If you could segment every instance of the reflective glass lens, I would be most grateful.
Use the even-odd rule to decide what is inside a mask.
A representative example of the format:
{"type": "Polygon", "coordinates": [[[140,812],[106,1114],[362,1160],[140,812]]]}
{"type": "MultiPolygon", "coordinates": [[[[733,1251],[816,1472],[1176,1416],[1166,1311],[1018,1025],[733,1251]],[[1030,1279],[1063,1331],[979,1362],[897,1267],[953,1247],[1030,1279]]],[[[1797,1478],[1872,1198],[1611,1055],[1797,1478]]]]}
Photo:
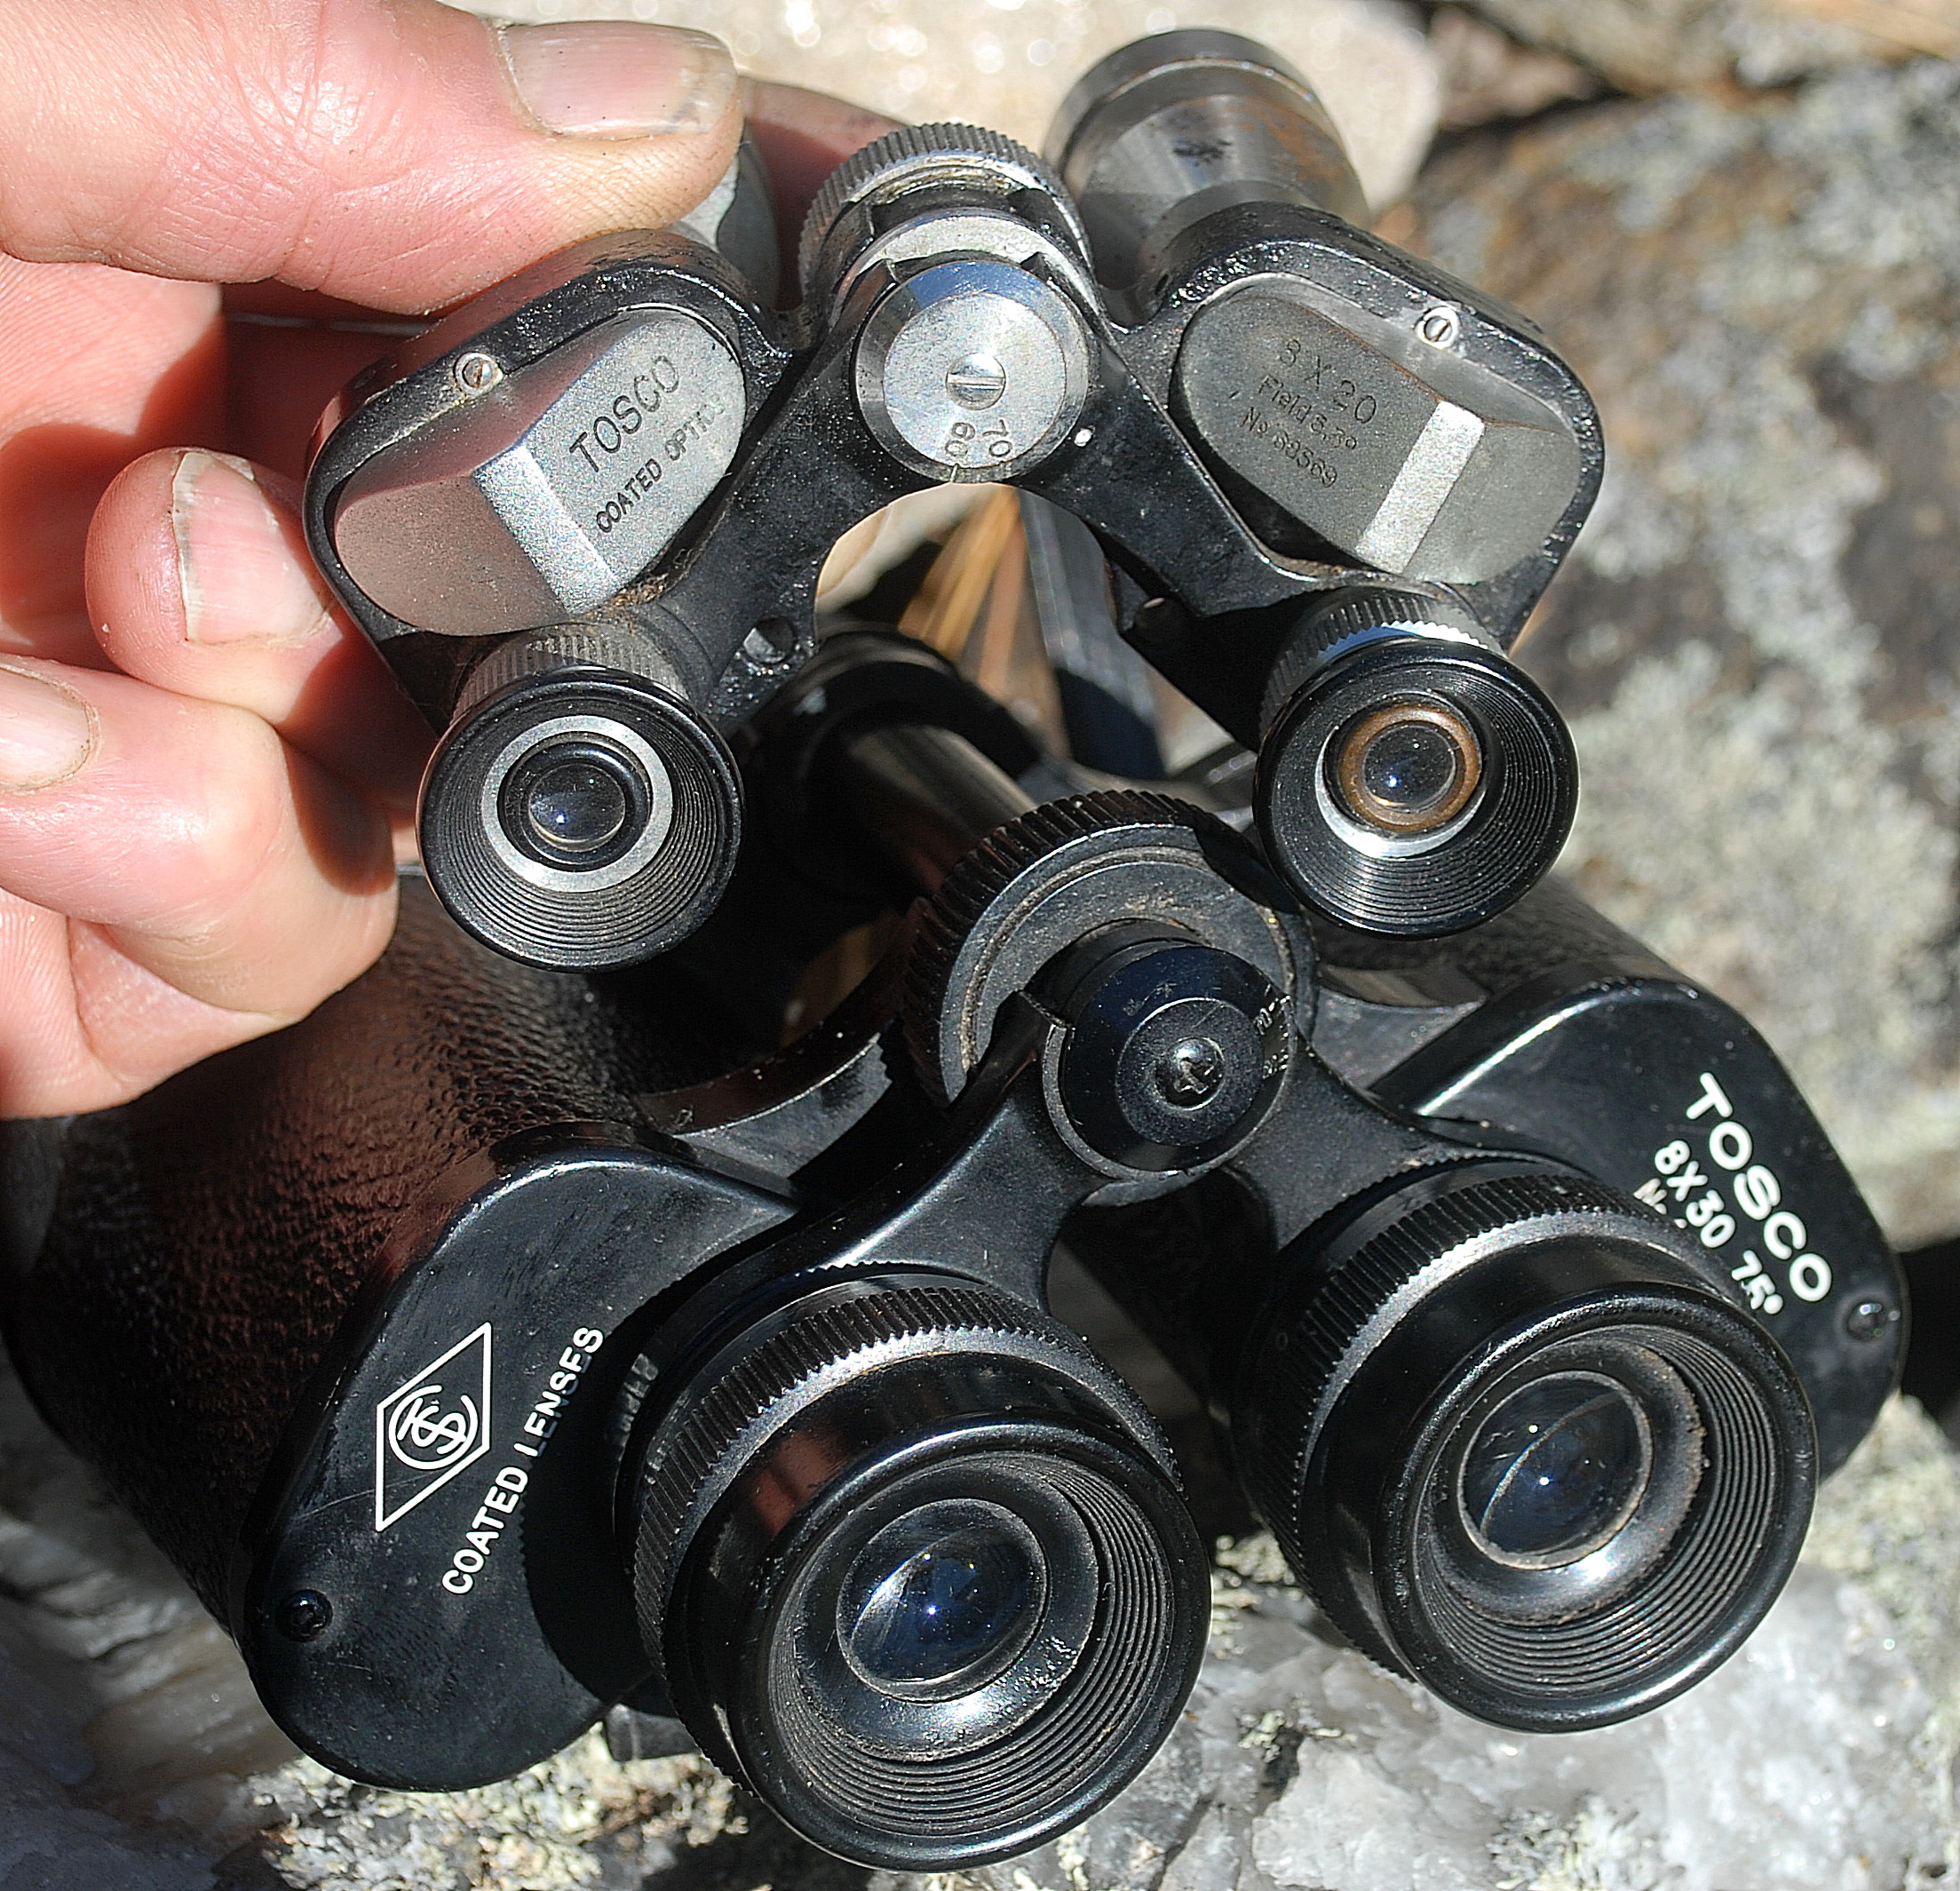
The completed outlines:
{"type": "Polygon", "coordinates": [[[948,1517],[934,1505],[899,1519],[877,1534],[857,1560],[839,1601],[839,1624],[848,1660],[866,1680],[901,1687],[944,1681],[974,1670],[986,1676],[996,1673],[1025,1648],[1041,1617],[1044,1586],[1038,1547],[1026,1528],[1003,1512],[998,1522],[972,1516],[978,1506],[960,1506],[961,1518],[948,1517]]]}
{"type": "Polygon", "coordinates": [[[512,765],[497,794],[497,817],[509,841],[528,858],[561,870],[587,872],[606,867],[631,851],[645,832],[654,806],[645,769],[638,759],[600,738],[575,736],[543,742],[512,765]]]}
{"type": "Polygon", "coordinates": [[[530,783],[525,804],[525,814],[538,838],[550,846],[580,853],[604,846],[618,834],[631,813],[626,788],[615,774],[585,759],[572,759],[543,771],[530,783]]]}
{"type": "Polygon", "coordinates": [[[1394,724],[1369,742],[1360,764],[1361,779],[1369,796],[1382,806],[1409,814],[1421,814],[1444,799],[1454,787],[1460,768],[1456,747],[1441,730],[1427,723],[1409,721],[1394,724]]]}
{"type": "Polygon", "coordinates": [[[1614,1381],[1589,1373],[1562,1373],[1543,1379],[1506,1397],[1485,1419],[1464,1456],[1459,1491],[1464,1519],[1475,1541],[1503,1561],[1541,1566],[1575,1561],[1609,1542],[1631,1516],[1647,1488],[1653,1459],[1648,1423],[1631,1396],[1614,1381]]]}
{"type": "Polygon", "coordinates": [[[1384,703],[1353,720],[1330,750],[1330,784],[1349,817],[1378,832],[1410,838],[1438,833],[1465,810],[1477,791],[1483,771],[1479,736],[1463,715],[1438,702],[1413,699],[1384,703]]]}

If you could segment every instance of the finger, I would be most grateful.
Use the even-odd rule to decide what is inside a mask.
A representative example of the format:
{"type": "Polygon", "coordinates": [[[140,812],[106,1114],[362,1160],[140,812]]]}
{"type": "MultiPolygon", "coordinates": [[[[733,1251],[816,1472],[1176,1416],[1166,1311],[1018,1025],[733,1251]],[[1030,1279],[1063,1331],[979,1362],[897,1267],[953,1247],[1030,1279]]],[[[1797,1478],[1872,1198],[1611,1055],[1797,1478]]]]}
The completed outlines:
{"type": "Polygon", "coordinates": [[[829,95],[774,82],[750,80],[742,87],[747,127],[768,169],[785,268],[794,279],[801,228],[810,205],[828,175],[852,153],[898,126],[899,122],[829,95]]]}
{"type": "Polygon", "coordinates": [[[346,782],[377,795],[399,820],[409,817],[432,734],[369,641],[337,613],[305,548],[294,489],[278,476],[229,456],[192,449],[148,454],[119,474],[97,512],[87,554],[88,599],[103,651],[127,674],[180,695],[249,711],[346,782]]]}
{"type": "Polygon", "coordinates": [[[0,663],[0,886],[19,899],[92,926],[118,954],[192,999],[261,1020],[294,1019],[373,961],[393,926],[393,884],[389,825],[379,811],[309,759],[286,748],[266,721],[245,711],[177,695],[125,676],[14,658],[0,663]]]}
{"type": "Polygon", "coordinates": [[[0,979],[10,1002],[0,1013],[0,1118],[53,1116],[104,1108],[139,1094],[179,1069],[289,1021],[283,1017],[229,1011],[189,997],[127,957],[106,932],[0,892],[0,979]]]}
{"type": "Polygon", "coordinates": [[[719,43],[701,34],[631,22],[573,21],[499,28],[432,0],[179,0],[169,6],[131,7],[125,0],[50,0],[9,9],[7,57],[0,70],[0,246],[30,260],[101,260],[160,275],[227,282],[271,277],[387,309],[425,309],[456,300],[572,241],[606,229],[668,223],[703,198],[727,164],[739,130],[733,67],[719,43]]]}
{"type": "Polygon", "coordinates": [[[99,267],[36,266],[0,256],[0,651],[13,650],[76,663],[99,662],[83,607],[81,558],[91,516],[107,481],[148,440],[212,441],[222,426],[223,342],[213,290],[197,284],[160,282],[99,267]]]}

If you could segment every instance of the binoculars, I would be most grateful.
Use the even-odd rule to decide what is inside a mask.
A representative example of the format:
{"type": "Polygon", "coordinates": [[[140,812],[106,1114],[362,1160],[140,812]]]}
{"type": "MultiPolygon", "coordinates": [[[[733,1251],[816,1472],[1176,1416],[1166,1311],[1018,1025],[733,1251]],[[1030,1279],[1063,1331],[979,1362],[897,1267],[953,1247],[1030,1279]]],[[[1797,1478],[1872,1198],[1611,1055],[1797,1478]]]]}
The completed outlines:
{"type": "Polygon", "coordinates": [[[1125,632],[1154,665],[1260,759],[1254,803],[1266,853],[1311,911],[1372,932],[1422,938],[1466,927],[1513,902],[1546,869],[1568,829],[1576,790],[1570,740],[1544,695],[1505,655],[1591,506],[1602,469],[1597,415],[1577,378],[1522,319],[1355,227],[1361,199],[1322,107],[1285,63],[1235,36],[1190,30],[1135,44],[1094,68],[1062,107],[1047,163],[996,133],[953,124],[895,131],[852,156],[824,185],[802,230],[800,307],[779,321],[756,283],[768,236],[758,168],[739,162],[696,231],[607,236],[574,247],[459,310],[355,383],[324,420],[305,501],[309,541],[321,571],[443,735],[422,794],[421,854],[431,884],[457,922],[504,953],[553,969],[619,966],[671,948],[714,910],[738,854],[745,802],[726,739],[810,658],[818,572],[839,535],[900,495],[936,483],[1010,481],[1087,523],[1116,567],[1125,632]]]}
{"type": "Polygon", "coordinates": [[[1504,654],[1586,510],[1600,462],[1583,391],[1526,325],[1352,226],[1359,202],[1318,103],[1270,53],[1222,34],[1178,33],[1113,54],[1064,106],[1051,170],[1001,138],[960,126],[894,132],[838,171],[805,230],[803,315],[779,322],[734,257],[759,227],[738,170],[697,231],[585,244],[429,333],[356,392],[319,449],[307,501],[318,559],[440,727],[421,814],[425,863],[383,961],[300,1025],[207,1061],[114,1111],[9,1127],[10,1339],[40,1409],[96,1465],[234,1636],[274,1718],[328,1766],[395,1787],[459,1788],[519,1771],[602,1719],[639,1752],[702,1750],[813,1842],[869,1866],[933,1871],[1015,1855],[1082,1820],[1137,1774],[1183,1711],[1209,1625],[1208,1564],[1158,1419],[1049,1303],[1052,1257],[1075,1256],[1209,1406],[1240,1487],[1331,1625],[1380,1665],[1502,1728],[1603,1726],[1670,1699],[1731,1654],[1770,1606],[1797,1554],[1816,1480],[1847,1457],[1895,1382],[1905,1330],[1898,1265],[1801,1096],[1748,1024],[1541,873],[1570,815],[1572,757],[1556,715],[1504,654]],[[917,640],[814,616],[816,567],[846,525],[925,481],[996,478],[1086,523],[1115,567],[1113,625],[1258,759],[1194,783],[1091,779],[917,640]],[[782,1027],[819,955],[847,935],[885,942],[869,973],[800,1036],[782,1027]]]}

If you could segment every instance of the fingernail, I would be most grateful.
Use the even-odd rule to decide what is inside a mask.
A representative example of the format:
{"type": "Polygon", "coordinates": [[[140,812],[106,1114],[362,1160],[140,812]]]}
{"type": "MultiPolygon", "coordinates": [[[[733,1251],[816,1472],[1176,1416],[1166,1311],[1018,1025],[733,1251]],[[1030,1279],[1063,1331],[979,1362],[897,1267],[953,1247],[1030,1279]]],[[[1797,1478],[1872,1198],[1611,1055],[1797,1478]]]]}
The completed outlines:
{"type": "Polygon", "coordinates": [[[737,82],[730,56],[719,39],[696,31],[632,22],[589,20],[507,26],[498,35],[518,96],[528,115],[546,131],[561,136],[619,140],[702,131],[715,124],[728,107],[737,82]]]}
{"type": "Polygon", "coordinates": [[[91,707],[72,691],[36,671],[0,663],[0,791],[29,791],[52,786],[76,774],[89,759],[96,742],[96,719],[91,707]]]}
{"type": "Polygon", "coordinates": [[[313,584],[296,521],[259,486],[248,461],[194,449],[182,454],[171,481],[171,507],[186,640],[194,644],[292,646],[305,643],[330,625],[330,614],[313,584]]]}

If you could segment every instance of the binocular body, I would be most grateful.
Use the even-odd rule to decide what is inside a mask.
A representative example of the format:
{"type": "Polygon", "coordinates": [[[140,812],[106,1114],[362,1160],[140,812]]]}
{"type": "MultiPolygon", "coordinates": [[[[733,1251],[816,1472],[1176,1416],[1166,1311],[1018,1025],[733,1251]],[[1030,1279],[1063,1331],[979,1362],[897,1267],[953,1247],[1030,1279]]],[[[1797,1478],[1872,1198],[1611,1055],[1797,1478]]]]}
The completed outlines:
{"type": "Polygon", "coordinates": [[[457,1788],[515,1773],[618,1707],[659,1747],[701,1749],[816,1843],[871,1865],[932,1871],[1024,1851],[1085,1816],[1137,1774],[1183,1711],[1209,1623],[1208,1565],[1157,1420],[1048,1303],[1051,1257],[1072,1251],[1209,1402],[1240,1486],[1332,1624],[1378,1662],[1500,1727],[1598,1727],[1668,1700],[1731,1653],[1773,1601],[1798,1550],[1816,1478],[1848,1455],[1895,1380],[1904,1328],[1897,1264],[1797,1090],[1746,1022],[1548,881],[1575,791],[1564,727],[1507,654],[1597,491],[1599,432],[1583,389],[1527,322],[1367,234],[1338,142],[1298,75],[1249,42],[1199,32],[1139,43],[1089,74],[1057,121],[1052,167],[991,132],[939,125],[881,139],[831,178],[804,229],[801,309],[774,314],[751,163],[681,231],[595,239],[453,315],[355,384],[323,427],[306,501],[318,563],[442,734],[422,797],[423,861],[384,960],[307,1020],[98,1116],[8,1128],[9,1337],[41,1410],[94,1463],[234,1635],[273,1716],[321,1760],[377,1784],[457,1788]],[[1074,770],[919,642],[815,618],[817,570],[842,531],[908,489],[1004,479],[1032,494],[1031,562],[1087,528],[1115,568],[1114,627],[1244,746],[1257,769],[1146,786],[1074,770]],[[827,1017],[784,1043],[790,997],[825,949],[869,926],[884,957],[827,1017]]]}
{"type": "MultiPolygon", "coordinates": [[[[389,955],[302,1025],[210,1061],[114,1112],[12,1131],[19,1283],[10,1332],[36,1402],[113,1483],[238,1640],[267,1707],[303,1746],[341,1771],[391,1785],[451,1788],[502,1776],[554,1751],[618,1702],[667,1721],[665,1749],[700,1746],[821,1845],[863,1862],[917,1868],[1012,1854],[1083,1816],[1143,1764],[1180,1711],[1204,1639],[1205,1564],[1156,1423],[1045,1303],[1057,1242],[1083,1259],[1211,1404],[1244,1490],[1333,1622],[1376,1659],[1498,1724],[1543,1729],[1601,1724],[1668,1699],[1727,1655],[1772,1601],[1799,1546],[1815,1477],[1847,1455],[1894,1381],[1902,1331],[1897,1267],[1805,1105],[1750,1027],[1551,882],[1480,929],[1421,946],[1308,931],[1250,848],[1195,809],[1151,794],[1107,793],[1040,806],[974,838],[853,997],[805,1036],[743,1065],[740,1008],[766,978],[704,938],[640,972],[592,977],[523,967],[468,939],[412,880],[389,955]]],[[[861,801],[902,735],[952,833],[951,715],[926,724],[915,671],[952,676],[900,640],[856,636],[819,659],[860,759],[813,772],[861,801]],[[881,671],[893,719],[863,719],[881,671]]],[[[789,978],[799,906],[825,931],[837,911],[788,861],[754,862],[779,910],[789,978]]],[[[749,779],[768,805],[766,734],[749,779]]]]}

